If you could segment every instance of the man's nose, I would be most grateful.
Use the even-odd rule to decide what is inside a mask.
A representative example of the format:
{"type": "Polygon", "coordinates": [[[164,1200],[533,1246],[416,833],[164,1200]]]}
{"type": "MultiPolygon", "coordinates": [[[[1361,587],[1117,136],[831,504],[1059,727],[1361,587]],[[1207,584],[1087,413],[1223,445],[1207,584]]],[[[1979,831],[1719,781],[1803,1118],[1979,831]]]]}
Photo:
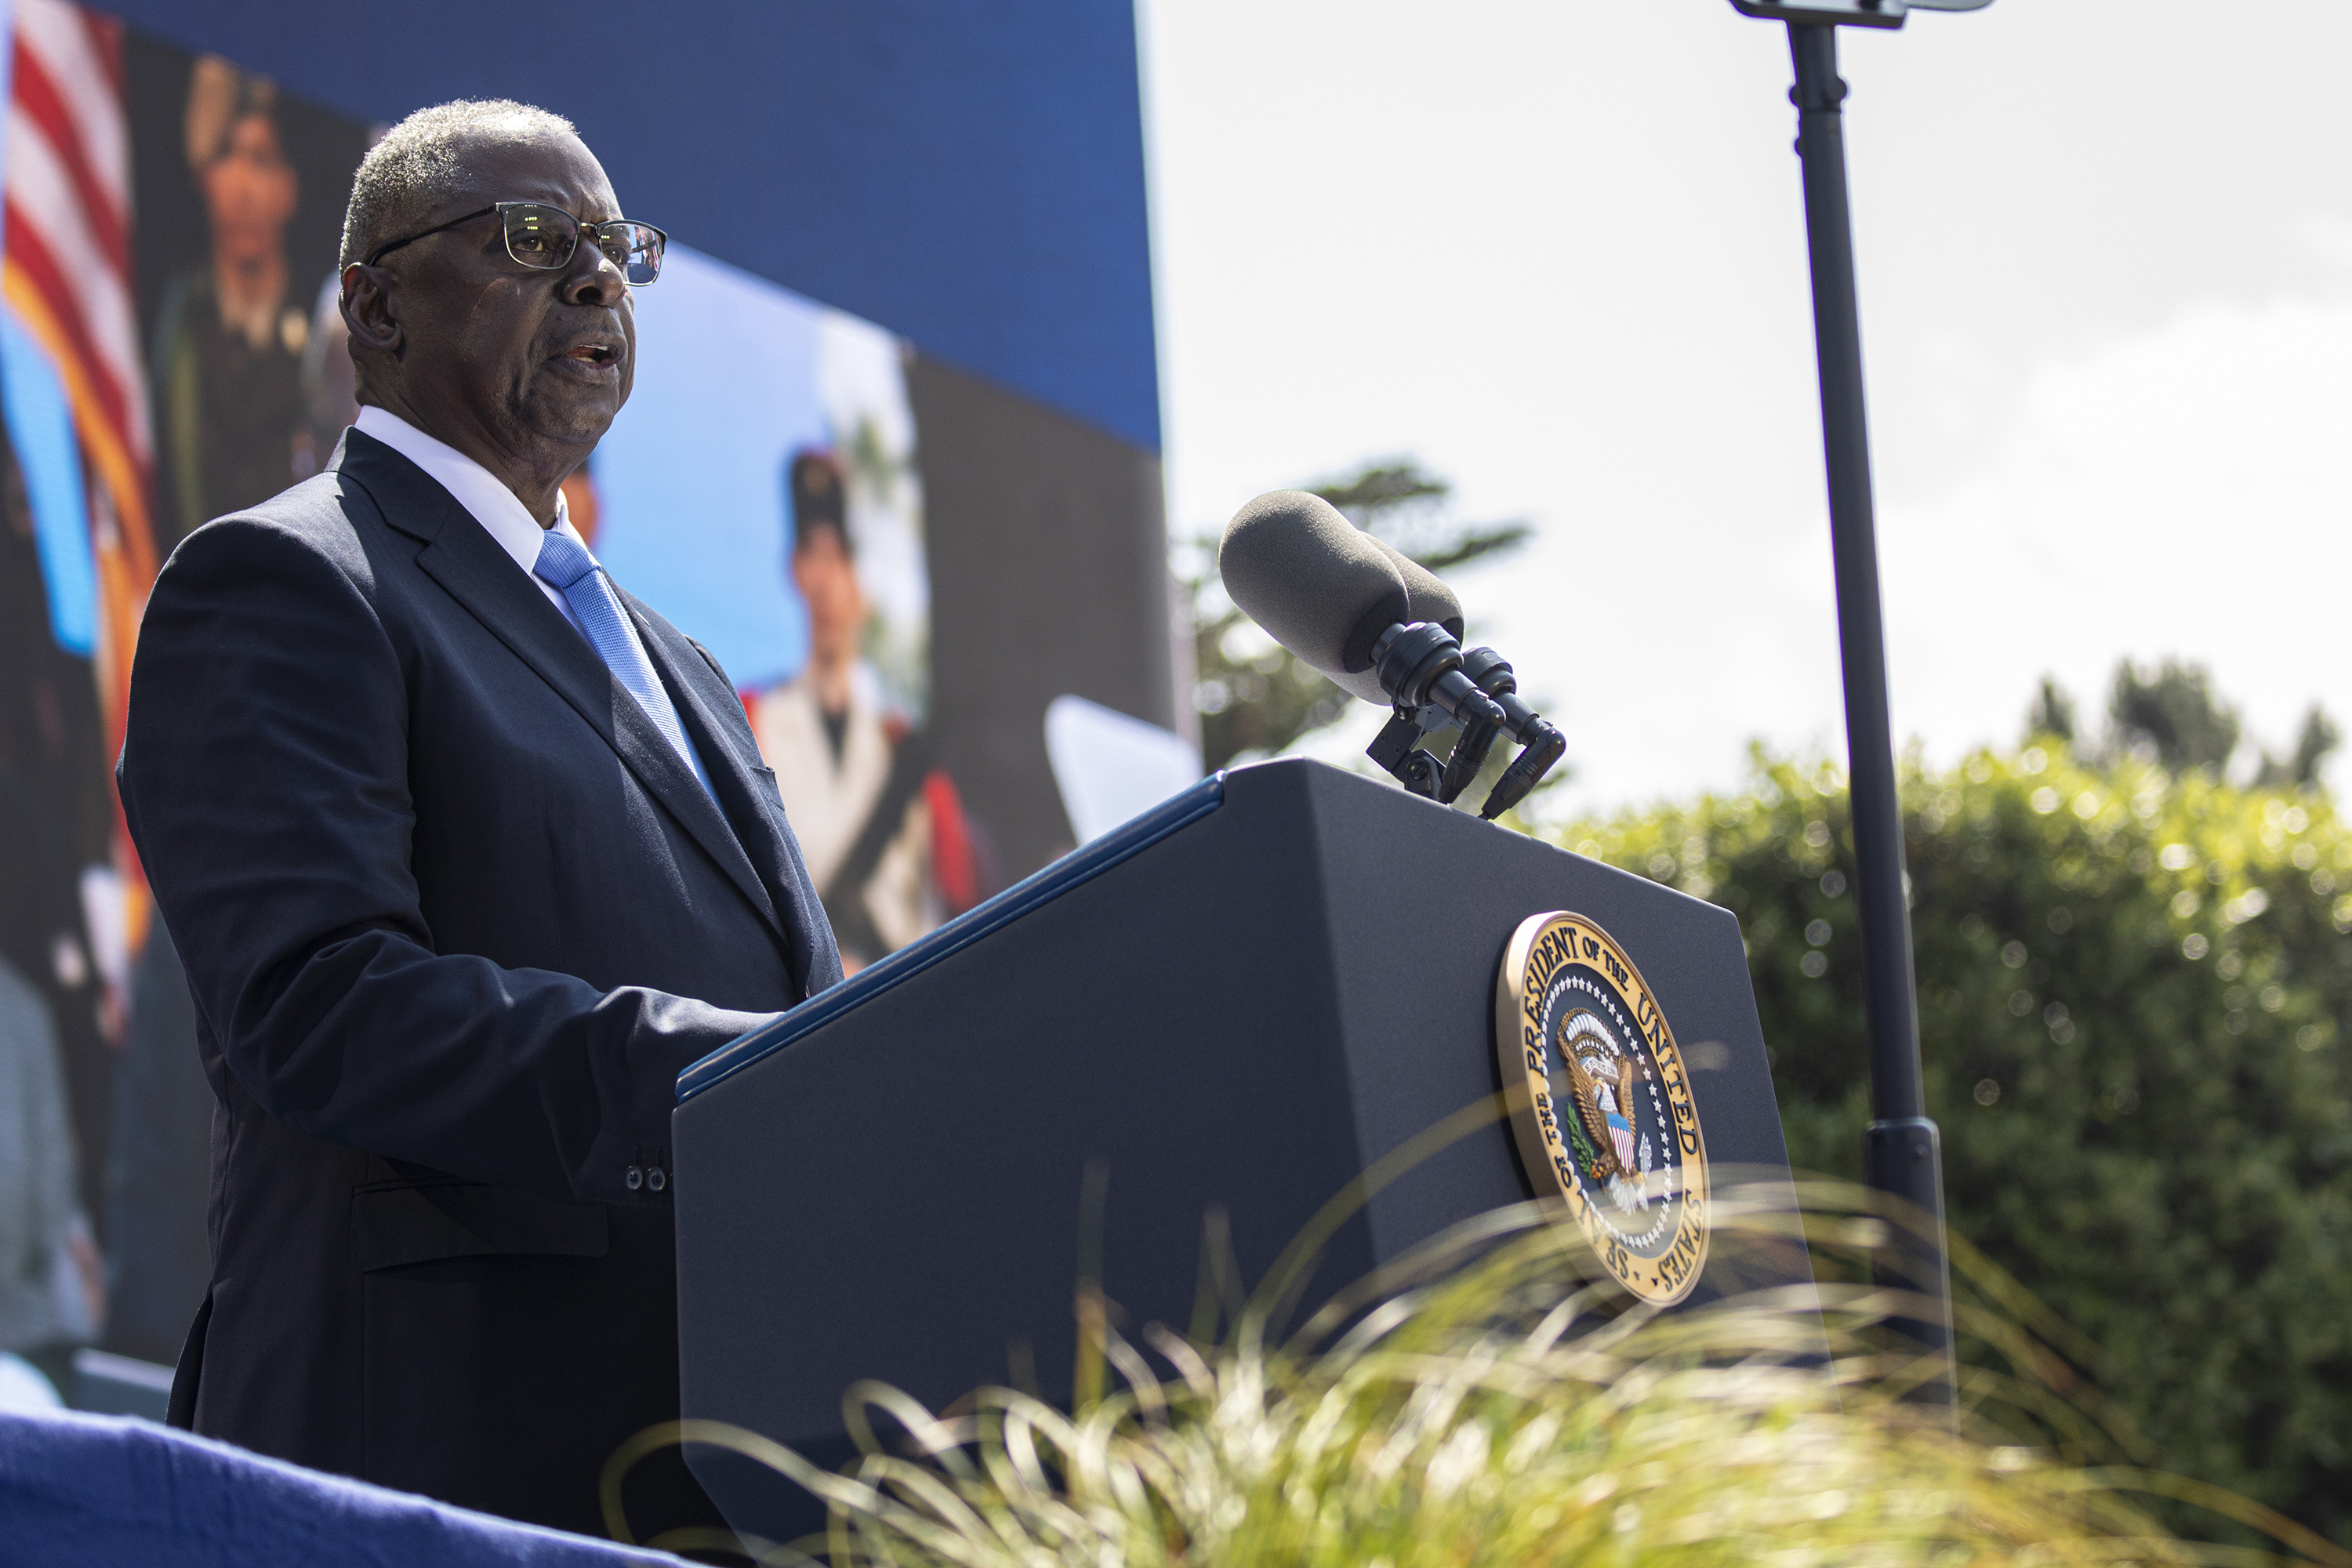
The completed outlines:
{"type": "Polygon", "coordinates": [[[616,305],[626,292],[626,280],[623,272],[591,235],[583,234],[563,282],[562,296],[567,303],[609,307],[616,305]]]}

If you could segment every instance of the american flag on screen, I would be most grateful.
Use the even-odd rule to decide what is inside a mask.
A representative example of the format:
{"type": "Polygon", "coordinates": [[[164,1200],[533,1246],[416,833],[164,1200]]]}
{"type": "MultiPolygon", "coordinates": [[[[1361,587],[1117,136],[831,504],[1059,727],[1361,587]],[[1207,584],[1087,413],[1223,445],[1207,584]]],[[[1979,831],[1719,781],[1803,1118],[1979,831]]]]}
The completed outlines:
{"type": "MultiPolygon", "coordinates": [[[[150,422],[133,295],[129,135],[124,102],[122,24],[64,0],[15,0],[5,153],[0,170],[0,305],[50,363],[64,391],[84,469],[96,596],[93,657],[111,759],[121,745],[136,628],[158,566],[149,517],[150,422]]],[[[138,877],[124,837],[120,856],[134,887],[138,877]]],[[[136,898],[127,913],[134,942],[142,911],[136,898]]]]}

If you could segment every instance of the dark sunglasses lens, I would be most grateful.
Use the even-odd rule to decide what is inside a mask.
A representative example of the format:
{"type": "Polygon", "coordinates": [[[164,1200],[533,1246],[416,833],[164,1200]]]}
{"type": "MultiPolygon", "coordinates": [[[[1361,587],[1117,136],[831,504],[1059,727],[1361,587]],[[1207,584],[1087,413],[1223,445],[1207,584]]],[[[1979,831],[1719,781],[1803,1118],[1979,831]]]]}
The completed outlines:
{"type": "Polygon", "coordinates": [[[510,257],[520,265],[537,268],[557,268],[569,262],[578,239],[579,225],[572,216],[559,208],[533,204],[520,204],[502,209],[506,245],[510,257]]]}
{"type": "Polygon", "coordinates": [[[601,226],[599,233],[601,246],[632,287],[648,285],[659,276],[665,243],[660,231],[648,225],[615,221],[601,226]]]}

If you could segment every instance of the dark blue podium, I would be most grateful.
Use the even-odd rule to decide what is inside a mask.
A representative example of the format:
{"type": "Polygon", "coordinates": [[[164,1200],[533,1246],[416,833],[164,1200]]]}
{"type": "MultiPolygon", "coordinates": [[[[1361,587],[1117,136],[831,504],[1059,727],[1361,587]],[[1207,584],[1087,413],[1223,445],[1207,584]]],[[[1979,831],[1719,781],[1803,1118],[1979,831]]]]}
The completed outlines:
{"type": "MultiPolygon", "coordinates": [[[[940,1409],[979,1384],[1026,1381],[1057,1402],[1071,1394],[1087,1173],[1108,1178],[1097,1224],[1101,1284],[1131,1331],[1152,1321],[1182,1330],[1194,1313],[1205,1214],[1222,1209],[1244,1279],[1255,1281],[1317,1211],[1369,1165],[1432,1125],[1496,1091],[1496,977],[1512,932],[1531,914],[1574,910],[1607,929],[1649,982],[1680,1043],[1713,1165],[1787,1166],[1740,932],[1727,910],[1368,780],[1315,763],[1283,760],[1213,777],[693,1067],[680,1078],[674,1141],[684,1414],[752,1428],[830,1468],[847,1454],[840,1401],[852,1382],[878,1378],[940,1409]]],[[[1497,1121],[1460,1139],[1377,1193],[1332,1238],[1305,1298],[1310,1304],[1456,1222],[1530,1195],[1510,1126],[1497,1121]]],[[[688,1460],[738,1530],[782,1539],[822,1518],[805,1495],[741,1460],[694,1447],[688,1460]]]]}

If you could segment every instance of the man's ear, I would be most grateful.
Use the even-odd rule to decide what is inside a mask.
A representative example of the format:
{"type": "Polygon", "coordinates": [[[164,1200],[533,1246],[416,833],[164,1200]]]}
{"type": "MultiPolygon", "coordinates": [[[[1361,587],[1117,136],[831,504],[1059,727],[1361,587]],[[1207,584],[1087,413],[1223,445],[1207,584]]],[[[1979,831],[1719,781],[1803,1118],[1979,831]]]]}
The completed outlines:
{"type": "Polygon", "coordinates": [[[397,356],[405,338],[391,276],[384,268],[355,263],[346,266],[341,274],[340,310],[349,330],[353,355],[372,352],[397,356]]]}

